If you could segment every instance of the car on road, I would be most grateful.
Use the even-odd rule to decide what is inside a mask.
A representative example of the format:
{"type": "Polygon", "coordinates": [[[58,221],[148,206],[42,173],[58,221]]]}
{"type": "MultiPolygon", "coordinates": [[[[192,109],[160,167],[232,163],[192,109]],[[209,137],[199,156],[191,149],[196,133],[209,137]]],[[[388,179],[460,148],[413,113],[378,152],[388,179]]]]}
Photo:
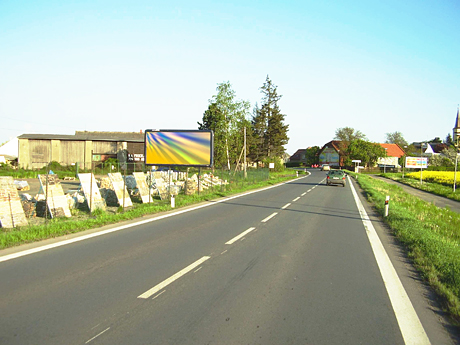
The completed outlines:
{"type": "Polygon", "coordinates": [[[321,167],[321,171],[330,171],[331,169],[330,165],[328,164],[322,164],[321,167]]]}
{"type": "Polygon", "coordinates": [[[346,173],[342,170],[330,170],[327,174],[326,184],[329,186],[330,185],[334,185],[334,184],[338,185],[342,185],[344,188],[346,185],[346,173]]]}

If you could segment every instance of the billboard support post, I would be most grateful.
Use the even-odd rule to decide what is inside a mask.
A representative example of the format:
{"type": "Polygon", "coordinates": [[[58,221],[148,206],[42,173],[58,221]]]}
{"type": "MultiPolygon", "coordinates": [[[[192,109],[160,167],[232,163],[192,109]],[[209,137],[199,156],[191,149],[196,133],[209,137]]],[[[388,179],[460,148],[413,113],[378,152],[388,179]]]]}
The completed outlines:
{"type": "Polygon", "coordinates": [[[168,192],[170,200],[172,196],[171,191],[171,169],[172,168],[168,167],[168,171],[169,185],[168,192]]]}
{"type": "Polygon", "coordinates": [[[246,180],[247,176],[247,170],[246,166],[247,164],[246,157],[247,152],[246,149],[246,127],[244,127],[244,177],[246,180]]]}
{"type": "Polygon", "coordinates": [[[151,203],[151,199],[152,187],[152,171],[150,168],[150,178],[148,187],[149,193],[149,204],[151,203]]]}
{"type": "Polygon", "coordinates": [[[90,211],[90,215],[92,215],[92,193],[93,177],[93,170],[92,153],[91,155],[91,170],[90,187],[90,200],[89,205],[90,211]]]}
{"type": "Polygon", "coordinates": [[[123,206],[123,213],[125,209],[125,199],[126,183],[126,164],[125,166],[123,180],[123,203],[122,208],[123,206]]]}
{"type": "Polygon", "coordinates": [[[198,196],[200,193],[200,188],[201,172],[201,167],[199,167],[198,174],[198,196]]]}

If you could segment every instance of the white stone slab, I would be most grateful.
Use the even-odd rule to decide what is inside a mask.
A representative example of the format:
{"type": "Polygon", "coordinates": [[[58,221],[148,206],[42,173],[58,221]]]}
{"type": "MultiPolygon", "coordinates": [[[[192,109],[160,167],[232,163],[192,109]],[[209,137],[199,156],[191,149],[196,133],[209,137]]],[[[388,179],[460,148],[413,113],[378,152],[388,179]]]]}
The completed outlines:
{"type": "Polygon", "coordinates": [[[121,206],[128,207],[133,205],[126,187],[124,183],[123,176],[118,172],[116,173],[108,173],[108,175],[112,183],[113,188],[115,192],[119,202],[120,207],[121,206]]]}
{"type": "Polygon", "coordinates": [[[97,209],[101,209],[105,210],[106,206],[98,187],[94,175],[91,173],[78,173],[78,177],[89,208],[91,208],[91,212],[97,209]]]}
{"type": "Polygon", "coordinates": [[[52,218],[57,217],[71,217],[71,214],[67,198],[64,193],[63,189],[60,183],[57,175],[38,175],[40,183],[41,189],[45,195],[47,202],[47,206],[49,211],[52,218]]]}
{"type": "Polygon", "coordinates": [[[12,228],[20,226],[24,226],[28,225],[16,186],[15,186],[13,177],[9,176],[0,176],[0,219],[1,227],[8,228],[12,228]]]}
{"type": "Polygon", "coordinates": [[[149,195],[149,188],[146,181],[146,177],[144,173],[142,172],[134,172],[133,175],[135,179],[137,188],[141,197],[143,203],[147,203],[151,202],[153,198],[149,195]]]}

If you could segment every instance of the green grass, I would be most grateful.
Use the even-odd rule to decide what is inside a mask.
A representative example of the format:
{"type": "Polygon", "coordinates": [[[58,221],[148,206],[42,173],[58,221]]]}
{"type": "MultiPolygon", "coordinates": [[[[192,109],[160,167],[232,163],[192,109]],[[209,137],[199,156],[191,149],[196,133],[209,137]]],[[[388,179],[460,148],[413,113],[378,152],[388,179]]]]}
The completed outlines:
{"type": "MultiPolygon", "coordinates": [[[[72,210],[73,218],[57,218],[49,220],[46,224],[29,226],[11,229],[0,228],[0,249],[60,236],[79,232],[85,230],[100,227],[108,224],[112,224],[170,210],[172,209],[169,200],[156,200],[152,203],[148,204],[134,203],[133,207],[124,209],[120,208],[115,212],[97,210],[90,214],[86,212],[78,210],[72,210]]],[[[240,181],[222,186],[217,185],[213,188],[191,196],[181,195],[177,196],[175,202],[176,208],[182,207],[202,202],[216,199],[230,195],[262,187],[276,184],[291,179],[295,177],[295,172],[287,171],[276,173],[270,173],[268,179],[261,181],[256,181],[248,179],[246,183],[240,181]]]]}
{"type": "Polygon", "coordinates": [[[420,185],[420,179],[408,178],[407,177],[403,178],[401,173],[388,173],[379,175],[382,176],[418,189],[451,199],[453,200],[460,201],[460,186],[457,186],[456,190],[457,191],[453,192],[453,186],[448,186],[436,183],[428,182],[424,181],[420,185]]]}
{"type": "MultiPolygon", "coordinates": [[[[403,191],[400,186],[394,185],[359,174],[357,181],[366,193],[368,199],[382,216],[384,212],[384,203],[386,195],[391,196],[389,216],[384,218],[385,222],[389,225],[398,239],[406,246],[408,254],[423,277],[441,297],[445,308],[456,321],[460,323],[460,226],[460,214],[449,210],[439,208],[414,196],[403,191]]],[[[357,174],[349,173],[354,176],[357,174]]]]}

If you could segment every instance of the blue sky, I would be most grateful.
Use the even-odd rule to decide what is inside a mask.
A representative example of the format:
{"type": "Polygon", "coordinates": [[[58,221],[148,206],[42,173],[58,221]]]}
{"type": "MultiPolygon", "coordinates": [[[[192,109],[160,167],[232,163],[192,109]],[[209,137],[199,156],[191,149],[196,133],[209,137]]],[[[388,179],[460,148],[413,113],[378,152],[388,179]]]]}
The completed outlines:
{"type": "Polygon", "coordinates": [[[417,1],[239,1],[226,2],[196,1],[16,1],[1,0],[0,8],[0,144],[24,133],[72,134],[77,130],[102,131],[136,131],[147,129],[196,129],[219,83],[230,81],[238,98],[250,101],[252,107],[261,100],[260,88],[268,74],[282,96],[279,105],[289,125],[287,152],[293,154],[297,149],[315,145],[321,146],[333,138],[337,128],[348,126],[362,131],[370,141],[383,142],[388,132],[401,131],[408,142],[444,137],[452,132],[460,96],[460,4],[459,0],[417,1]]]}

